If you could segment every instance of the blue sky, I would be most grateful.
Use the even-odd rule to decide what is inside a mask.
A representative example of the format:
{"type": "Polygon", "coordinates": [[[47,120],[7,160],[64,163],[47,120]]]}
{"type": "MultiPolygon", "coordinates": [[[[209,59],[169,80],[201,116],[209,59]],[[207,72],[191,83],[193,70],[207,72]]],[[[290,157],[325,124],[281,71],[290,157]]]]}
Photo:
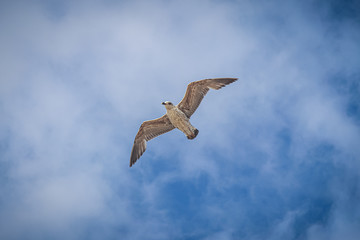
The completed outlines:
{"type": "Polygon", "coordinates": [[[342,239],[355,240],[360,234],[360,25],[359,4],[355,1],[222,1],[210,0],[188,1],[0,1],[0,239],[186,239],[253,240],[268,239],[335,240],[342,239]],[[188,82],[213,77],[239,77],[237,82],[219,91],[210,91],[190,121],[201,133],[191,142],[180,131],[175,130],[148,142],[148,149],[132,169],[128,165],[133,141],[141,122],[164,115],[163,101],[180,102],[188,82]]]}

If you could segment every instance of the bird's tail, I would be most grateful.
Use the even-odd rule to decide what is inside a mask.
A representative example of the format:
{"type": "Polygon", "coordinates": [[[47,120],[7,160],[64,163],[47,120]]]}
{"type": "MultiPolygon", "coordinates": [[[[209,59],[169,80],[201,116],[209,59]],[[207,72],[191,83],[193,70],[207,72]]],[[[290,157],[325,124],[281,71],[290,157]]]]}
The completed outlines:
{"type": "Polygon", "coordinates": [[[197,134],[198,136],[199,130],[197,129],[195,129],[192,135],[188,135],[187,138],[191,140],[195,138],[196,138],[197,134]]]}

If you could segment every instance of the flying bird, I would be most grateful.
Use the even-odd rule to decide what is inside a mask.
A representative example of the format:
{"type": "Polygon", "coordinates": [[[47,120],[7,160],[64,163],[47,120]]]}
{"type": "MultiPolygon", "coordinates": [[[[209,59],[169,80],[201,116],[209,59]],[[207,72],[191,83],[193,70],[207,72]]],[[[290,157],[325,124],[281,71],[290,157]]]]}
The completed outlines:
{"type": "Polygon", "coordinates": [[[146,149],[146,142],[160,135],[170,131],[176,128],[180,130],[186,135],[188,139],[193,139],[198,135],[199,131],[190,123],[189,119],[196,110],[204,97],[211,88],[217,90],[231,83],[235,82],[238,78],[215,78],[213,79],[207,79],[191,82],[188,86],[185,95],[178,105],[174,105],[168,101],[162,102],[166,109],[166,114],[159,118],[153,120],[149,120],[142,123],[136,136],[133,144],[130,160],[130,167],[139,159],[146,149]]]}

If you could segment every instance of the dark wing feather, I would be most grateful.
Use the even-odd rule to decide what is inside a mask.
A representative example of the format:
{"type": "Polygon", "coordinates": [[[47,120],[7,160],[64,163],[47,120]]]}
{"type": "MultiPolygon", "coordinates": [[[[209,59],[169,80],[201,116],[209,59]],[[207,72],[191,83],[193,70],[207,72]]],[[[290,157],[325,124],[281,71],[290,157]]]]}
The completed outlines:
{"type": "Polygon", "coordinates": [[[188,85],[186,92],[184,97],[178,105],[178,108],[184,112],[189,119],[191,116],[196,110],[204,97],[210,89],[210,88],[213,89],[217,90],[231,83],[235,82],[238,78],[216,78],[212,79],[206,79],[198,81],[193,82],[188,85]]]}
{"type": "Polygon", "coordinates": [[[130,167],[136,162],[145,151],[146,149],[146,142],[158,136],[174,129],[175,128],[171,123],[167,115],[166,114],[161,117],[157,119],[147,121],[143,122],[139,129],[139,130],[135,138],[134,143],[131,154],[130,161],[130,167]]]}

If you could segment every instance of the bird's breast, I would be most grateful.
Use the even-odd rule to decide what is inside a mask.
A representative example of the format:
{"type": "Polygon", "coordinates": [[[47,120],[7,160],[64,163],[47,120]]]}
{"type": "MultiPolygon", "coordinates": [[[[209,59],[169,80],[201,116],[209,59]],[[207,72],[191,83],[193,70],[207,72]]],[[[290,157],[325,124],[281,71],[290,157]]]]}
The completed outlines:
{"type": "Polygon", "coordinates": [[[177,128],[178,128],[181,130],[189,124],[189,120],[185,114],[180,110],[178,108],[174,107],[174,108],[167,110],[167,114],[171,123],[177,128]]]}

